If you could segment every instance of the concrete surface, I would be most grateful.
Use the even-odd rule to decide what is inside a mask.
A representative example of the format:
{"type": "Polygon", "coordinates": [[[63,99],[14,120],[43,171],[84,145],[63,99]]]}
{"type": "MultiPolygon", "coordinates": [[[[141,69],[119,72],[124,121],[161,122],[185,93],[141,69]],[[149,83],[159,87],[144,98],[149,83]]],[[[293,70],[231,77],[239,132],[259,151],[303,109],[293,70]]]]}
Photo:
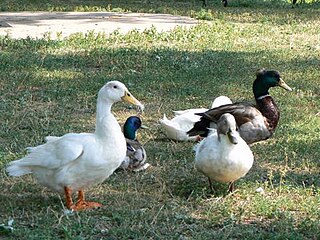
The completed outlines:
{"type": "Polygon", "coordinates": [[[56,39],[59,34],[61,38],[69,36],[74,33],[81,32],[85,33],[89,31],[102,32],[108,34],[118,29],[121,33],[125,33],[131,30],[136,29],[142,31],[153,26],[159,31],[168,31],[178,26],[189,27],[195,25],[198,21],[191,18],[180,16],[176,16],[164,14],[123,13],[101,12],[0,12],[0,35],[8,35],[13,38],[24,38],[28,37],[35,38],[42,38],[50,32],[51,39],[56,39]]]}

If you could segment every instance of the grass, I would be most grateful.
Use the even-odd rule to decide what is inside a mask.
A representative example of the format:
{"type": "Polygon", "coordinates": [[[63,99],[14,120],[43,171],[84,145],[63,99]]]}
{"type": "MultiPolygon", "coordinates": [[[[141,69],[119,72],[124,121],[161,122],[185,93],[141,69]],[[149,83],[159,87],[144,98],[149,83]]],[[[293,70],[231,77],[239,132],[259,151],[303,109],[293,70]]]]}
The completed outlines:
{"type": "MultiPolygon", "coordinates": [[[[85,12],[92,11],[103,11],[126,12],[138,12],[159,13],[178,14],[187,15],[198,14],[206,18],[211,14],[205,14],[203,10],[201,10],[202,6],[202,0],[182,0],[178,1],[174,0],[159,0],[155,1],[145,0],[73,0],[66,1],[60,0],[49,0],[45,1],[37,0],[2,0],[0,4],[0,11],[76,11],[85,12]]],[[[291,8],[291,0],[282,0],[278,1],[272,0],[259,1],[253,0],[233,0],[228,2],[230,7],[257,8],[264,10],[268,8],[276,9],[280,7],[283,8],[291,8]]],[[[302,8],[309,9],[315,7],[319,7],[319,0],[304,0],[304,4],[297,4],[297,8],[301,9],[302,8]]],[[[208,0],[208,8],[221,8],[221,1],[208,0]]],[[[229,8],[224,10],[229,11],[229,8]]]]}
{"type": "MultiPolygon", "coordinates": [[[[208,10],[212,19],[189,30],[178,28],[171,32],[159,33],[152,28],[142,33],[133,31],[125,35],[116,32],[107,37],[101,34],[76,34],[67,39],[54,41],[49,39],[35,40],[16,40],[5,37],[0,37],[0,170],[0,224],[7,225],[8,220],[13,219],[13,232],[0,228],[0,237],[7,239],[319,239],[320,199],[320,147],[319,88],[320,70],[319,5],[303,5],[291,10],[290,5],[265,1],[254,8],[254,1],[246,1],[250,6],[239,5],[225,9],[216,5],[208,10]],[[102,184],[88,189],[88,198],[104,203],[104,207],[96,210],[67,215],[63,213],[64,199],[40,186],[31,176],[12,178],[5,174],[5,166],[8,162],[24,156],[26,147],[42,144],[46,135],[62,135],[69,132],[91,132],[94,128],[96,96],[98,90],[105,82],[112,79],[117,79],[125,83],[133,94],[147,106],[142,121],[151,129],[139,131],[139,139],[145,144],[151,169],[136,174],[118,171],[102,184]],[[251,146],[255,156],[254,166],[246,176],[237,182],[237,190],[232,194],[226,195],[226,184],[214,183],[217,190],[214,195],[210,194],[206,178],[194,169],[192,148],[194,144],[167,140],[158,122],[164,112],[171,117],[173,110],[197,107],[208,107],[215,96],[226,95],[234,101],[253,100],[251,88],[255,70],[262,67],[280,70],[284,80],[293,88],[294,92],[286,92],[280,89],[271,89],[271,93],[281,109],[281,120],[274,136],[267,141],[251,146]],[[264,195],[254,191],[259,187],[264,188],[264,195]]],[[[192,8],[199,2],[168,2],[163,12],[189,15],[194,11],[204,11],[192,8]]],[[[17,4],[0,4],[3,10],[34,10],[32,6],[45,10],[39,1],[16,1],[17,4]]],[[[129,106],[119,103],[114,106],[113,111],[121,124],[136,111],[129,106]]],[[[140,10],[141,4],[137,1],[121,1],[116,7],[140,10]]],[[[75,11],[77,4],[85,6],[89,2],[75,1],[70,6],[75,11]]],[[[62,1],[46,1],[55,10],[62,1]]]]}

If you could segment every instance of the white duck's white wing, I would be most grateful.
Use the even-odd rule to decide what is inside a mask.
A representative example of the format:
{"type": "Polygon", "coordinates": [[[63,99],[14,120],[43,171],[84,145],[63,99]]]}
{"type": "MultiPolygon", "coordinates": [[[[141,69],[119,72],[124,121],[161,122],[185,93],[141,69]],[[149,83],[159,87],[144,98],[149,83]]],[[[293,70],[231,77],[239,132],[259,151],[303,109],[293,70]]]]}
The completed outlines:
{"type": "MultiPolygon", "coordinates": [[[[190,109],[174,111],[175,117],[170,120],[164,115],[160,122],[167,134],[168,138],[181,141],[195,140],[198,137],[194,136],[190,137],[186,132],[193,128],[194,124],[200,120],[200,116],[196,115],[196,113],[203,113],[209,109],[203,108],[196,108],[194,109],[190,109]]],[[[212,102],[212,107],[215,107],[231,103],[231,100],[227,97],[223,96],[219,96],[212,102]]],[[[209,127],[216,128],[215,124],[213,124],[209,127]]]]}
{"type": "Polygon", "coordinates": [[[184,130],[188,131],[189,130],[193,127],[194,123],[195,123],[200,120],[200,116],[199,115],[195,115],[195,113],[191,112],[187,113],[184,114],[180,115],[179,115],[173,118],[172,121],[175,122],[179,123],[180,127],[181,125],[183,129],[184,130]]]}
{"type": "MultiPolygon", "coordinates": [[[[193,109],[179,110],[173,111],[176,117],[177,116],[187,114],[186,116],[190,114],[191,115],[193,115],[197,113],[202,113],[207,111],[210,109],[204,108],[197,108],[193,109]]],[[[218,96],[220,97],[216,97],[212,103],[211,108],[215,108],[220,106],[222,105],[231,104],[232,102],[229,97],[223,96],[218,96]]]]}
{"type": "Polygon", "coordinates": [[[186,132],[192,128],[194,123],[200,120],[200,116],[192,114],[188,114],[186,115],[181,115],[173,118],[171,121],[177,124],[181,130],[185,131],[186,132]]]}
{"type": "MultiPolygon", "coordinates": [[[[52,136],[47,136],[46,138],[45,136],[45,141],[48,142],[56,140],[62,137],[52,136]]],[[[30,153],[35,149],[38,147],[27,147],[26,149],[28,153],[30,153]]]]}
{"type": "Polygon", "coordinates": [[[91,134],[68,134],[61,137],[57,137],[56,140],[52,139],[46,143],[33,148],[29,154],[23,158],[15,161],[12,161],[7,168],[9,175],[14,176],[19,176],[30,173],[36,168],[55,169],[64,166],[69,163],[79,158],[82,154],[84,150],[84,145],[93,140],[91,134]]]}
{"type": "Polygon", "coordinates": [[[200,113],[204,112],[208,110],[207,108],[198,108],[196,109],[191,109],[181,110],[173,111],[176,117],[177,116],[185,114],[191,114],[200,113]]]}
{"type": "Polygon", "coordinates": [[[189,137],[186,133],[187,131],[193,127],[194,121],[181,115],[177,116],[170,120],[165,116],[164,114],[163,119],[159,119],[161,124],[165,130],[168,137],[168,138],[180,141],[194,140],[196,138],[194,137],[189,137]]]}
{"type": "Polygon", "coordinates": [[[232,101],[230,100],[231,99],[225,96],[220,96],[216,98],[215,98],[212,104],[211,108],[215,108],[220,106],[228,104],[232,104],[232,101]]]}

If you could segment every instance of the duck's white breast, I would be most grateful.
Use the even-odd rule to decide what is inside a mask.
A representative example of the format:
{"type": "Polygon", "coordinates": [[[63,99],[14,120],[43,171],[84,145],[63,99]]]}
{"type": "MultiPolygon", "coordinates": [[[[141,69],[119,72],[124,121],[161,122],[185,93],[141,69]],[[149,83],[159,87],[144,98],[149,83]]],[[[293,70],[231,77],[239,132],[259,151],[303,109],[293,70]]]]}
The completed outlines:
{"type": "Polygon", "coordinates": [[[240,138],[238,138],[239,142],[235,145],[230,143],[228,139],[224,136],[221,137],[221,142],[219,142],[216,134],[212,134],[202,141],[197,149],[195,161],[196,168],[201,172],[212,179],[222,182],[231,182],[236,180],[243,176],[248,172],[251,167],[253,163],[253,157],[252,153],[250,149],[244,141],[240,138]]]}

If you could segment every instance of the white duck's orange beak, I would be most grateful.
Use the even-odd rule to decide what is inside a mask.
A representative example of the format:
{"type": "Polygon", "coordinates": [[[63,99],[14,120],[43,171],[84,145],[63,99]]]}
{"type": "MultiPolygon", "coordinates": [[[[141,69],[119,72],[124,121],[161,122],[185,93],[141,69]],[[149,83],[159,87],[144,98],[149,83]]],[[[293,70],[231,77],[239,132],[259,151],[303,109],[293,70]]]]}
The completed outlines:
{"type": "Polygon", "coordinates": [[[141,110],[142,112],[144,109],[144,105],[139,101],[128,91],[126,91],[124,96],[121,99],[126,102],[133,104],[139,107],[141,110]]]}

